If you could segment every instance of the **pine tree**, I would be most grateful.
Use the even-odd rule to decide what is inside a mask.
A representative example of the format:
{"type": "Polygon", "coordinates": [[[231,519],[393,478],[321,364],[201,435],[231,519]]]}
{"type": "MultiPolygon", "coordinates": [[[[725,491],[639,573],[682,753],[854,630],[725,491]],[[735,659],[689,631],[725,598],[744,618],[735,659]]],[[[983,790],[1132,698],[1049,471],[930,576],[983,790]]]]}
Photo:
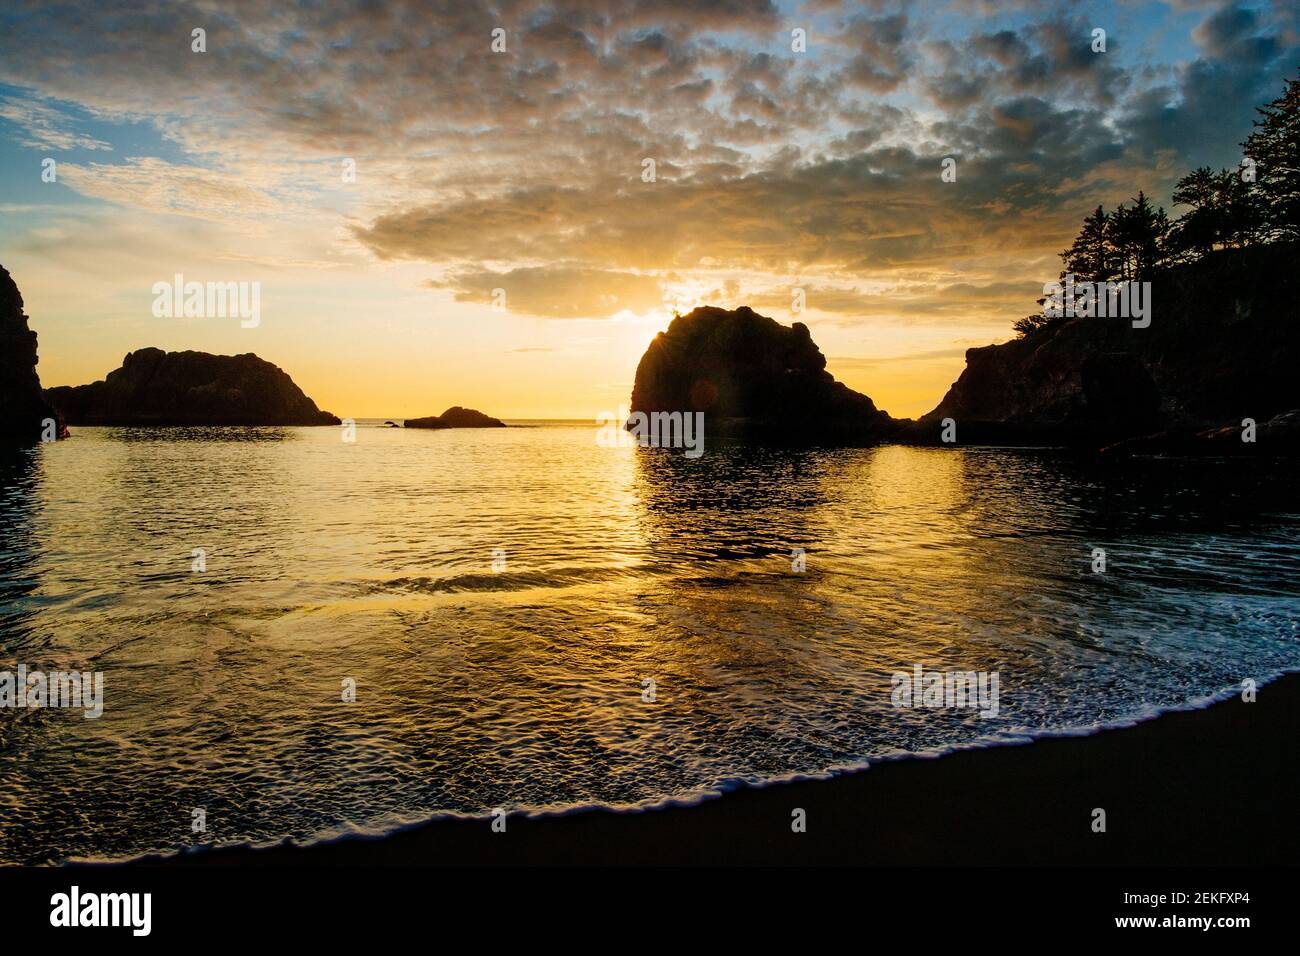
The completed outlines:
{"type": "Polygon", "coordinates": [[[1105,282],[1113,275],[1109,243],[1110,219],[1100,204],[1094,213],[1085,218],[1080,232],[1069,249],[1060,254],[1064,264],[1062,277],[1071,272],[1079,281],[1105,282]]]}
{"type": "MultiPolygon", "coordinates": [[[[1284,94],[1257,111],[1262,115],[1243,147],[1250,161],[1239,169],[1214,171],[1207,167],[1197,168],[1179,181],[1172,196],[1174,204],[1190,208],[1172,225],[1163,207],[1153,207],[1143,192],[1108,215],[1100,204],[1085,220],[1071,247],[1060,254],[1064,267],[1062,278],[1072,273],[1079,282],[1146,280],[1164,262],[1205,256],[1217,248],[1244,247],[1263,242],[1300,240],[1300,77],[1285,81],[1284,94]]],[[[1017,320],[1013,326],[1022,337],[1053,325],[1061,319],[1040,313],[1017,320]]]]}
{"type": "Polygon", "coordinates": [[[1117,275],[1121,279],[1126,281],[1132,278],[1132,258],[1131,254],[1132,212],[1122,202],[1111,215],[1111,227],[1108,238],[1117,275]]]}
{"type": "Polygon", "coordinates": [[[1246,154],[1255,164],[1256,183],[1262,199],[1262,214],[1268,239],[1300,239],[1300,75],[1294,80],[1286,80],[1283,95],[1258,110],[1262,118],[1254,121],[1255,128],[1243,145],[1246,154]]]}
{"type": "Polygon", "coordinates": [[[1223,229],[1223,211],[1219,204],[1220,178],[1208,167],[1200,167],[1181,179],[1177,184],[1172,196],[1173,204],[1192,207],[1178,221],[1171,237],[1171,246],[1175,252],[1191,252],[1198,258],[1213,250],[1215,243],[1222,241],[1223,229]]]}
{"type": "Polygon", "coordinates": [[[1111,243],[1118,259],[1120,276],[1126,280],[1134,280],[1148,277],[1161,260],[1164,241],[1169,228],[1168,217],[1162,208],[1153,208],[1141,190],[1130,207],[1119,206],[1112,218],[1111,243]]]}
{"type": "Polygon", "coordinates": [[[1255,244],[1263,239],[1269,230],[1267,219],[1268,211],[1263,195],[1254,185],[1243,180],[1238,171],[1224,169],[1219,175],[1216,203],[1219,210],[1219,217],[1221,240],[1225,245],[1239,247],[1255,244]]]}

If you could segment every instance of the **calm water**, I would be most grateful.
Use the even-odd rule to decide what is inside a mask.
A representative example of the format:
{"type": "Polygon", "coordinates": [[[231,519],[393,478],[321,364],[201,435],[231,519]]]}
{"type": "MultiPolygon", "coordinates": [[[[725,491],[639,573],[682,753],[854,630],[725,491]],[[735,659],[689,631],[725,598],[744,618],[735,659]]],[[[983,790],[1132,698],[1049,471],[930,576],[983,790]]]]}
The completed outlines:
{"type": "Polygon", "coordinates": [[[1143,461],[1096,467],[1057,452],[941,449],[775,450],[716,444],[696,461],[667,450],[597,448],[592,425],[445,432],[362,428],[351,446],[333,429],[136,430],[79,428],[72,440],[0,459],[0,665],[103,670],[106,711],[97,721],[70,710],[0,710],[0,861],[117,857],[184,846],[382,831],[444,812],[636,805],[850,766],[879,757],[1116,723],[1198,700],[1300,665],[1300,470],[1295,463],[1143,461]],[[999,671],[1002,714],[892,708],[889,674],[913,666],[999,671]],[[191,834],[191,810],[207,810],[207,834],[191,834]],[[1108,551],[1108,573],[1091,572],[1092,548],[1108,551]],[[806,549],[807,571],[791,571],[791,549],[806,549]],[[341,702],[343,679],[356,680],[357,702],[341,702]],[[206,550],[206,572],[190,570],[194,548],[206,550]],[[644,679],[656,681],[657,701],[642,701],[644,679]]]}

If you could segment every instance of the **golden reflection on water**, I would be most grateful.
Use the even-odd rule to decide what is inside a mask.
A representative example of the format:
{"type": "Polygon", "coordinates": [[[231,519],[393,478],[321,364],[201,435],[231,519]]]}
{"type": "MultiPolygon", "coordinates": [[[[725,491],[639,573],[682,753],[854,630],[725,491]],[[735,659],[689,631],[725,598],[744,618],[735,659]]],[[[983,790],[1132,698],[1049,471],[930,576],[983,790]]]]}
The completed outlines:
{"type": "Polygon", "coordinates": [[[765,448],[716,441],[699,460],[666,449],[600,448],[582,425],[453,433],[362,428],[352,446],[335,429],[80,431],[73,439],[0,464],[0,496],[9,525],[0,559],[0,662],[83,662],[105,671],[108,699],[103,720],[0,717],[8,784],[0,821],[28,850],[0,850],[6,860],[125,854],[191,842],[174,806],[205,805],[222,818],[224,839],[316,838],[348,825],[381,829],[439,811],[641,803],[869,759],[1054,728],[1088,726],[1181,701],[1297,660],[1297,520],[1289,497],[1295,471],[1259,472],[1228,461],[1207,472],[1151,461],[1102,474],[1054,452],[879,447],[863,449],[765,448]],[[1001,671],[1004,700],[996,726],[967,713],[893,709],[888,675],[914,666],[1001,671]],[[1095,545],[1111,548],[1117,574],[1092,575],[1087,558],[1095,545]],[[81,808],[104,805],[115,811],[87,827],[81,808]],[[357,704],[340,701],[342,679],[356,680],[357,704]],[[192,548],[206,549],[207,571],[191,572],[192,548]],[[795,548],[805,549],[806,571],[791,568],[795,548]],[[655,703],[642,700],[645,679],[655,680],[655,703]]]}

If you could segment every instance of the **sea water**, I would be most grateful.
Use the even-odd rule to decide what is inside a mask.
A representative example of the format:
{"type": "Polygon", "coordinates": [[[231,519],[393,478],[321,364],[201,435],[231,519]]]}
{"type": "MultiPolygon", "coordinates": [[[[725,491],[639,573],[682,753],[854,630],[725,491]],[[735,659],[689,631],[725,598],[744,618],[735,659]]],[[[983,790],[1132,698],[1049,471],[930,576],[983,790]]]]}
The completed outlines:
{"type": "Polygon", "coordinates": [[[670,449],[601,446],[593,423],[535,423],[525,428],[433,431],[359,427],[352,443],[336,428],[176,429],[76,428],[70,440],[0,457],[0,667],[103,673],[103,715],[53,708],[0,709],[0,862],[112,859],[199,845],[321,840],[352,832],[379,833],[445,813],[482,814],[697,800],[730,788],[857,767],[875,759],[1092,730],[1211,700],[1300,665],[1300,467],[1287,461],[1142,459],[1103,463],[1051,450],[880,446],[860,449],[769,448],[710,440],[698,459],[670,449]],[[891,675],[916,669],[998,674],[997,717],[969,708],[900,707],[891,702],[891,675]]]}

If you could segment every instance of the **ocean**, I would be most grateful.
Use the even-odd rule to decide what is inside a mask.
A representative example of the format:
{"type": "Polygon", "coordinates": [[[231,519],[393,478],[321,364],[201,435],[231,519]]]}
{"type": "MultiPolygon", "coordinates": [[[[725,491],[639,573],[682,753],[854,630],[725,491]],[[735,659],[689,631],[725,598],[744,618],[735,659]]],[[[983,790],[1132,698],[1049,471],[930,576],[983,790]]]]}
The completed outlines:
{"type": "Polygon", "coordinates": [[[0,707],[0,863],[117,859],[202,846],[319,841],[350,833],[380,834],[443,814],[555,812],[596,805],[627,809],[700,800],[735,787],[841,772],[884,759],[1096,730],[1211,701],[1300,666],[1300,462],[1253,459],[1137,459],[1102,463],[1057,450],[977,448],[769,448],[712,440],[698,459],[670,449],[599,446],[594,423],[541,422],[503,429],[432,431],[360,426],[352,443],[336,428],[75,428],[71,440],[0,455],[0,670],[101,672],[103,715],[88,720],[77,708],[0,707]],[[898,706],[896,676],[920,669],[997,675],[998,713],[961,706],[898,706]]]}

